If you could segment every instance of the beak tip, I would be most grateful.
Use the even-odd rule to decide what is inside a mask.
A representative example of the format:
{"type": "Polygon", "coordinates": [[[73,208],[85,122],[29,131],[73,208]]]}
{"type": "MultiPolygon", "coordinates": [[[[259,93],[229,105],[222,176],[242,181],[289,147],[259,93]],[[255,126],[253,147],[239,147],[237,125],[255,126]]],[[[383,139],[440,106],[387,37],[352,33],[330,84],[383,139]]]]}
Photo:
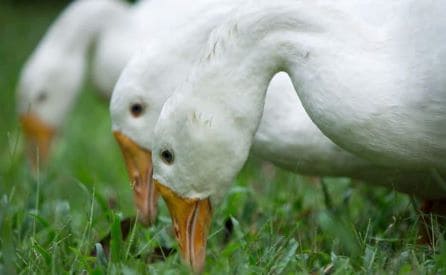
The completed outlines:
{"type": "Polygon", "coordinates": [[[195,274],[200,274],[204,272],[205,260],[203,256],[203,259],[196,263],[193,263],[191,264],[192,270],[195,274]]]}
{"type": "Polygon", "coordinates": [[[189,266],[194,273],[202,273],[205,267],[206,251],[206,244],[211,220],[212,210],[211,203],[209,198],[203,199],[192,199],[183,197],[177,194],[166,186],[161,184],[155,180],[155,186],[163,198],[171,215],[175,236],[178,242],[184,263],[189,266]]]}

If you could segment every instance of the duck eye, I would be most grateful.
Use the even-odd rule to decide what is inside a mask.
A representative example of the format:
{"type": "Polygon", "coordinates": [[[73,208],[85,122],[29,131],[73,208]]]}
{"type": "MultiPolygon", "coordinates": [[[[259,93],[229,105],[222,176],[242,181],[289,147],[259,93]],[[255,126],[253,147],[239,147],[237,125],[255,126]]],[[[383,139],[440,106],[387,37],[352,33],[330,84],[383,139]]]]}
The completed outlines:
{"type": "Polygon", "coordinates": [[[174,156],[172,151],[170,150],[164,149],[166,150],[162,150],[160,155],[162,160],[167,164],[170,165],[174,162],[174,156]]]}
{"type": "Polygon", "coordinates": [[[140,103],[135,103],[130,106],[130,111],[134,117],[138,117],[142,114],[144,110],[144,106],[140,103]]]}
{"type": "Polygon", "coordinates": [[[47,93],[43,91],[39,93],[36,99],[38,103],[39,102],[44,102],[47,98],[47,93]]]}

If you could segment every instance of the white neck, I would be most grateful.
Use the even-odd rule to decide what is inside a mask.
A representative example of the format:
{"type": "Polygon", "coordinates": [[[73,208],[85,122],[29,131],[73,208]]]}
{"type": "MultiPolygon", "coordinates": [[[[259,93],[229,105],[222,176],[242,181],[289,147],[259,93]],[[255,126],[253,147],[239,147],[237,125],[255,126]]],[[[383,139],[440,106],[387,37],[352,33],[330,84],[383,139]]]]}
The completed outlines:
{"type": "Polygon", "coordinates": [[[88,48],[99,34],[115,20],[124,13],[127,9],[123,2],[116,0],[80,0],[70,4],[51,26],[46,34],[26,63],[22,70],[18,88],[19,92],[19,112],[35,112],[44,122],[55,127],[59,126],[74,102],[75,97],[79,92],[84,76],[87,59],[88,48]],[[40,93],[45,93],[49,96],[45,102],[39,103],[35,100],[40,93]]]}
{"type": "Polygon", "coordinates": [[[59,16],[46,35],[41,44],[43,48],[46,45],[53,49],[58,49],[64,52],[80,54],[82,55],[86,54],[88,48],[102,30],[110,25],[112,21],[119,17],[127,10],[127,6],[124,2],[117,0],[81,0],[74,2],[59,16]]]}

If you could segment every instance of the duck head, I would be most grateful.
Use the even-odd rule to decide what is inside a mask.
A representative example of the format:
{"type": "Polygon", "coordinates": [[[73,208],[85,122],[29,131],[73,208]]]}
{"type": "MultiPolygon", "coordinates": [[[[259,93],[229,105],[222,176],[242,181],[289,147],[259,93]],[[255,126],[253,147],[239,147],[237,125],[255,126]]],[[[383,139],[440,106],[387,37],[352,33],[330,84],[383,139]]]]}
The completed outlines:
{"type": "MultiPolygon", "coordinates": [[[[111,98],[110,110],[112,121],[113,133],[119,145],[126,164],[128,174],[134,194],[134,200],[136,205],[138,220],[144,225],[149,225],[154,223],[156,219],[157,209],[158,193],[152,180],[152,150],[153,130],[161,109],[165,101],[176,83],[175,78],[165,79],[164,74],[158,71],[150,70],[153,66],[148,66],[144,60],[149,59],[138,56],[131,60],[122,73],[116,85],[111,98]]],[[[169,76],[175,75],[171,69],[169,76]]],[[[159,66],[155,68],[163,68],[159,66]]]]}
{"type": "Polygon", "coordinates": [[[18,90],[17,105],[21,124],[25,138],[29,161],[35,170],[44,166],[48,160],[52,141],[58,128],[62,123],[74,102],[82,82],[84,67],[84,62],[77,54],[73,55],[54,49],[49,46],[41,45],[27,62],[22,70],[18,84],[18,90]]]}
{"type": "Polygon", "coordinates": [[[184,261],[196,271],[202,271],[205,263],[206,243],[212,215],[212,206],[218,204],[221,199],[228,189],[248,156],[250,145],[250,140],[243,130],[244,125],[221,106],[208,104],[190,94],[185,95],[176,93],[166,102],[161,113],[155,129],[152,159],[153,160],[155,185],[166,203],[170,212],[176,236],[184,261]]]}

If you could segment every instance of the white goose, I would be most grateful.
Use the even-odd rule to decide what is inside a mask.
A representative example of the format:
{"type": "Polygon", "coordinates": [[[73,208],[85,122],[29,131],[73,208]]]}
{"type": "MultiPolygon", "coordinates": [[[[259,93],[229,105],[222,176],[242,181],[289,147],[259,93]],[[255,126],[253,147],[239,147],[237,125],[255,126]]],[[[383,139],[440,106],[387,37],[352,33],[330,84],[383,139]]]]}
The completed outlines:
{"type": "MultiPolygon", "coordinates": [[[[446,172],[446,2],[395,1],[390,4],[386,1],[322,1],[262,2],[256,1],[239,11],[236,15],[214,31],[200,62],[195,67],[188,78],[164,105],[154,132],[153,154],[154,176],[158,189],[168,205],[184,257],[195,269],[201,269],[204,263],[207,232],[211,217],[211,199],[225,192],[245,161],[261,118],[267,85],[275,73],[282,70],[288,72],[306,111],[324,134],[346,149],[377,164],[402,169],[446,172]]],[[[446,191],[442,190],[436,197],[446,197],[446,191]]]]}

